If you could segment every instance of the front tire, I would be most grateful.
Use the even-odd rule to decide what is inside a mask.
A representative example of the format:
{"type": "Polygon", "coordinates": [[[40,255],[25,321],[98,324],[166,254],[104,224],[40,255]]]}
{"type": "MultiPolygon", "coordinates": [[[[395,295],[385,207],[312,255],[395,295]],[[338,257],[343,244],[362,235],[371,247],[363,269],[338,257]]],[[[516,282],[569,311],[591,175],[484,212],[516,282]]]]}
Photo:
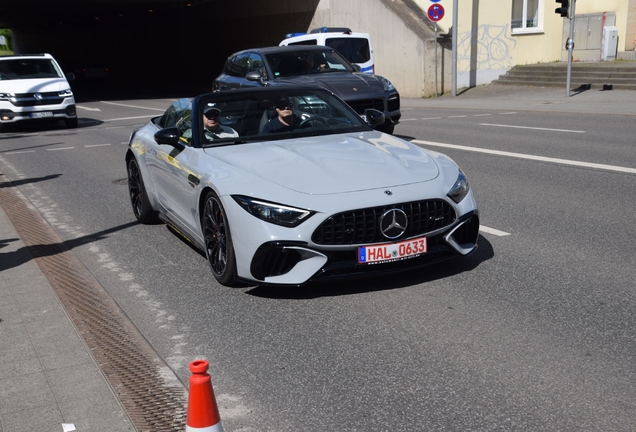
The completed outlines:
{"type": "Polygon", "coordinates": [[[128,180],[129,194],[134,214],[137,220],[143,224],[149,224],[156,223],[158,220],[157,213],[153,210],[149,200],[147,194],[141,173],[139,167],[135,158],[132,156],[128,162],[128,180]]]}
{"type": "Polygon", "coordinates": [[[206,256],[215,279],[221,284],[227,286],[238,286],[237,281],[236,258],[226,214],[219,198],[214,192],[209,192],[205,199],[201,223],[205,245],[206,256]]]}

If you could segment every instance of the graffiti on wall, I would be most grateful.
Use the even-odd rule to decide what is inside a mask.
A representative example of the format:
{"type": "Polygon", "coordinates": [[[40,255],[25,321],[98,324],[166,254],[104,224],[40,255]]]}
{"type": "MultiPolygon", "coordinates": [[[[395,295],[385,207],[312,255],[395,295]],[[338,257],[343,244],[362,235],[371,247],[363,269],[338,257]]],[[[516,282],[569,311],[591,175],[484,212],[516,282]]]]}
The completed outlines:
{"type": "Polygon", "coordinates": [[[458,72],[467,72],[474,69],[481,70],[496,70],[509,69],[513,66],[512,59],[512,52],[517,42],[508,36],[508,25],[499,26],[493,25],[481,25],[476,29],[458,35],[457,54],[458,72]]]}

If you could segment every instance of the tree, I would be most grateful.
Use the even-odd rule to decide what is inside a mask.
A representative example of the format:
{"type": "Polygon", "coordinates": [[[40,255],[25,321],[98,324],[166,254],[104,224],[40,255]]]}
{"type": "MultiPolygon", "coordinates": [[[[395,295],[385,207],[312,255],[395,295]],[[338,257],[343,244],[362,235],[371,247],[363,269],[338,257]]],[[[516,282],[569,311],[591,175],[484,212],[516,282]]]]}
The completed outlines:
{"type": "Polygon", "coordinates": [[[11,33],[10,29],[0,29],[0,36],[5,36],[6,46],[4,46],[0,45],[0,48],[12,51],[12,42],[11,33]]]}

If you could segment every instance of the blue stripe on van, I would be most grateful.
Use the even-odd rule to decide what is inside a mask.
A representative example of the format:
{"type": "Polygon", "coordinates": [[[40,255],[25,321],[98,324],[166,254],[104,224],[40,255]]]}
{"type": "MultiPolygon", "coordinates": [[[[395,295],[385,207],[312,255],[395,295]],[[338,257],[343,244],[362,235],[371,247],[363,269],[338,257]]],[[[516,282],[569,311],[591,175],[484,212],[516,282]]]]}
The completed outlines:
{"type": "Polygon", "coordinates": [[[369,74],[373,74],[373,66],[368,66],[370,67],[361,68],[361,72],[369,74]]]}

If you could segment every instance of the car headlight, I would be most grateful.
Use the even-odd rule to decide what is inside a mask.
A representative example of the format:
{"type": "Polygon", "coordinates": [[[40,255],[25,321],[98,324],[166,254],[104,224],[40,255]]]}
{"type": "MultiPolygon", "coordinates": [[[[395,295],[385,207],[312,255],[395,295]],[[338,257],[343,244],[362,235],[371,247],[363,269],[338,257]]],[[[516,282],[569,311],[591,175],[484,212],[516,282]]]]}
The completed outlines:
{"type": "Polygon", "coordinates": [[[10,93],[0,93],[0,100],[4,100],[6,101],[11,100],[14,96],[14,94],[10,93]]]}
{"type": "Polygon", "coordinates": [[[58,95],[61,97],[68,97],[73,96],[73,94],[71,90],[70,89],[66,90],[60,91],[58,95]]]}
{"type": "Polygon", "coordinates": [[[381,78],[381,83],[386,91],[391,91],[395,90],[395,86],[387,79],[385,78],[381,78]]]}
{"type": "Polygon", "coordinates": [[[246,196],[235,195],[231,197],[249,213],[258,218],[267,222],[286,227],[296,227],[314,214],[314,211],[296,208],[274,203],[254,199],[246,196]]]}
{"type": "Polygon", "coordinates": [[[450,198],[456,203],[460,203],[466,196],[470,190],[470,186],[468,181],[466,177],[463,172],[459,169],[459,174],[457,179],[455,183],[447,195],[450,198]]]}

